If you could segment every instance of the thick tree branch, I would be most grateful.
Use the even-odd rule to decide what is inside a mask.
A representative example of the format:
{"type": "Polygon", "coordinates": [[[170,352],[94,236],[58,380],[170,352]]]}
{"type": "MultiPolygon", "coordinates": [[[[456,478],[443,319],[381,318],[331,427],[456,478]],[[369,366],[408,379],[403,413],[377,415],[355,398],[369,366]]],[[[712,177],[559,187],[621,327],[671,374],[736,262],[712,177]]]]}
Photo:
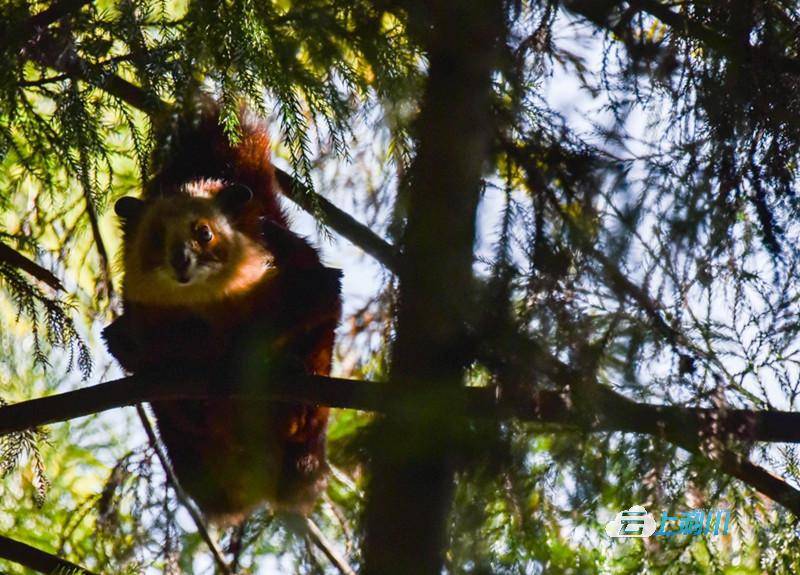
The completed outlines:
{"type": "Polygon", "coordinates": [[[0,535],[0,558],[16,563],[30,569],[46,575],[61,573],[93,575],[92,572],[59,557],[48,553],[22,542],[0,535]]]}
{"type": "Polygon", "coordinates": [[[745,457],[728,449],[711,446],[710,448],[705,450],[694,441],[688,441],[667,435],[667,439],[690,452],[709,460],[718,466],[725,473],[734,477],[787,508],[796,515],[800,517],[800,491],[765,469],[753,463],[745,457]]]}
{"type": "MultiPolygon", "coordinates": [[[[256,392],[233,394],[237,398],[250,401],[287,401],[326,405],[338,408],[401,414],[422,404],[447,405],[449,414],[455,417],[516,419],[550,426],[554,429],[583,429],[587,431],[618,431],[670,436],[684,441],[704,435],[746,441],[800,443],[800,413],[774,410],[720,409],[638,403],[604,387],[591,421],[579,423],[575,409],[565,395],[555,391],[541,390],[533,392],[527,402],[497,399],[495,389],[471,387],[429,391],[422,396],[412,395],[400,385],[318,376],[304,376],[290,381],[278,380],[256,392]]],[[[179,379],[173,376],[152,376],[136,375],[71,391],[0,407],[0,435],[11,433],[142,402],[209,398],[216,395],[211,385],[204,385],[200,377],[179,379]]]]}
{"type": "MultiPolygon", "coordinates": [[[[616,431],[642,433],[664,438],[695,454],[712,459],[725,472],[747,483],[800,516],[800,495],[796,489],[725,447],[731,441],[800,443],[800,413],[779,411],[727,410],[636,403],[606,388],[601,388],[591,421],[581,417],[574,405],[562,393],[542,390],[533,393],[528,402],[496,400],[494,388],[474,388],[434,389],[425,394],[410,394],[407,388],[395,385],[315,376],[307,376],[293,381],[278,381],[257,393],[235,395],[246,401],[293,401],[401,415],[439,408],[440,413],[446,411],[452,418],[465,417],[499,419],[513,418],[542,425],[549,430],[616,431]],[[704,442],[715,442],[713,449],[706,449],[704,442]],[[706,451],[717,452],[716,456],[709,455],[706,451]]],[[[146,401],[208,398],[215,394],[197,379],[155,375],[150,377],[134,376],[52,396],[27,401],[0,408],[0,435],[146,401]]]]}
{"type": "Polygon", "coordinates": [[[0,263],[6,264],[23,271],[46,284],[57,291],[63,291],[64,288],[61,282],[54,274],[18,252],[4,243],[0,242],[0,263]]]}
{"type": "Polygon", "coordinates": [[[27,41],[32,41],[36,39],[36,35],[55,22],[71,14],[78,11],[84,6],[91,3],[92,0],[61,0],[60,2],[56,2],[46,9],[32,16],[21,26],[12,30],[10,35],[0,40],[0,52],[17,43],[24,43],[27,41]]]}

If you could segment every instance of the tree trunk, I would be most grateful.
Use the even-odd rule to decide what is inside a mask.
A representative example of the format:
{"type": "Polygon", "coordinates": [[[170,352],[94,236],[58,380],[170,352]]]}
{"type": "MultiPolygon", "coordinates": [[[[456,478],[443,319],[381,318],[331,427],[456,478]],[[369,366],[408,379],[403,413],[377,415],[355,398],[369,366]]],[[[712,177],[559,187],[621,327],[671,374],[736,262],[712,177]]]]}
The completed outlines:
{"type": "MultiPolygon", "coordinates": [[[[399,272],[400,290],[396,340],[392,352],[392,380],[400,382],[419,406],[419,396],[440,386],[460,386],[469,351],[464,326],[470,309],[476,212],[491,129],[490,90],[503,18],[501,4],[484,0],[476,2],[430,2],[411,15],[417,32],[424,36],[430,63],[428,82],[417,127],[418,145],[408,190],[407,221],[399,272]]],[[[455,455],[455,422],[447,420],[447,406],[433,403],[406,415],[386,417],[375,425],[372,449],[371,483],[366,511],[365,574],[441,574],[446,531],[446,520],[452,498],[455,455]]]]}

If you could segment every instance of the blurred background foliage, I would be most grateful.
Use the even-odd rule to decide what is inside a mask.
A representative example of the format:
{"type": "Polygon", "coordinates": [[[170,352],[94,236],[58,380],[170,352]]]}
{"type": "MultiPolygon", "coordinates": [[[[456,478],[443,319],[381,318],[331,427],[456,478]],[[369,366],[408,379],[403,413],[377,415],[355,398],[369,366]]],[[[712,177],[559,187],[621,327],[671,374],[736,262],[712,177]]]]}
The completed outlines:
{"type": "MultiPolygon", "coordinates": [[[[492,152],[485,179],[474,268],[484,298],[474,313],[482,331],[469,384],[562,390],[515,348],[509,330],[538,342],[554,356],[580,367],[591,350],[591,368],[602,383],[636,400],[717,407],[798,409],[798,185],[800,18],[796,4],[782,0],[708,1],[516,1],[506,2],[507,34],[494,80],[492,152]]],[[[11,403],[118,376],[97,334],[120,310],[119,234],[109,208],[119,196],[137,193],[146,177],[158,122],[167,114],[163,102],[179,109],[200,86],[220,98],[227,133],[236,138],[236,110],[241,100],[273,121],[276,162],[393,243],[403,240],[406,172],[415,152],[414,123],[427,71],[423,3],[382,1],[120,0],[40,2],[1,0],[0,22],[0,398],[11,403]]],[[[445,567],[451,573],[796,573],[800,568],[797,518],[765,497],[662,439],[631,434],[562,432],[509,422],[498,425],[458,475],[445,567]],[[652,511],[725,507],[733,510],[731,536],[611,541],[602,529],[613,514],[639,502],[652,511]]],[[[5,438],[0,443],[0,531],[102,573],[215,571],[207,548],[179,504],[133,411],[124,409],[5,438]]],[[[346,268],[346,315],[339,333],[337,374],[382,380],[394,321],[396,283],[390,274],[310,219],[303,224],[324,249],[328,263],[346,268]]],[[[339,410],[329,429],[332,480],[313,518],[336,547],[359,565],[367,414],[339,410]]],[[[239,529],[214,532],[241,573],[337,572],[303,534],[264,510],[239,529]]],[[[792,446],[742,445],[738,449],[794,486],[798,483],[797,450],[792,446]]],[[[9,563],[7,573],[25,572],[9,563]]]]}

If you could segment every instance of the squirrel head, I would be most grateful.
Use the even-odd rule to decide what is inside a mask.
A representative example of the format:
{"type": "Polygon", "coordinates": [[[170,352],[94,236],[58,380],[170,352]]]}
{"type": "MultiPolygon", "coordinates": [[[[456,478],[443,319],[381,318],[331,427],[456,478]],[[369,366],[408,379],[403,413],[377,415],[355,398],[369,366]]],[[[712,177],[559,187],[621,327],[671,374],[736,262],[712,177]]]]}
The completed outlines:
{"type": "Polygon", "coordinates": [[[126,235],[124,296],[130,301],[158,306],[179,307],[207,304],[241,295],[275,271],[275,258],[266,248],[237,227],[237,220],[252,199],[252,192],[245,186],[213,180],[199,180],[186,185],[182,193],[145,200],[125,196],[116,202],[115,211],[122,220],[126,235]]]}

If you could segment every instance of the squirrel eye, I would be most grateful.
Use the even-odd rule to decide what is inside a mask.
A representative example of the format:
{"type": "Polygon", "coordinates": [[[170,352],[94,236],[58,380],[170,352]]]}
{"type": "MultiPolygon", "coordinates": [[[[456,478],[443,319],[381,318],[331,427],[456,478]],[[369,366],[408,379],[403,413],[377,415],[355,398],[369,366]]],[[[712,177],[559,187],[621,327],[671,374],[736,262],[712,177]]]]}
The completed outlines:
{"type": "Polygon", "coordinates": [[[198,241],[203,244],[208,244],[213,238],[213,233],[207,225],[204,224],[197,227],[195,231],[195,234],[198,241]]]}

